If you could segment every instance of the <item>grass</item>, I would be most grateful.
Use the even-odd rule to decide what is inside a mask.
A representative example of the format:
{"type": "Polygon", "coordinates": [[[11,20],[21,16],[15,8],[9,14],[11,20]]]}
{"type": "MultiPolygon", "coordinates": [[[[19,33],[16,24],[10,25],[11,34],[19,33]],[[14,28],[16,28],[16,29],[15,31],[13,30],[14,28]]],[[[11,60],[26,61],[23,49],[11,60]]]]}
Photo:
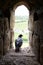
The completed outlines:
{"type": "Polygon", "coordinates": [[[23,34],[23,40],[26,44],[28,41],[28,33],[26,32],[28,28],[28,22],[15,22],[15,27],[14,38],[16,39],[17,38],[19,34],[23,34]]]}
{"type": "Polygon", "coordinates": [[[15,29],[26,30],[24,29],[28,28],[28,22],[15,22],[15,29]]]}

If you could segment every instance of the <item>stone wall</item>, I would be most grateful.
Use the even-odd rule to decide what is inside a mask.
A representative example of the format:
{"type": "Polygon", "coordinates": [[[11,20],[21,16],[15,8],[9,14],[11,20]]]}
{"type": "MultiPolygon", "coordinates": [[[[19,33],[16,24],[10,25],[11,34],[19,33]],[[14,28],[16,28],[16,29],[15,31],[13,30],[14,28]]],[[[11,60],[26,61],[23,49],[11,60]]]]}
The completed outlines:
{"type": "Polygon", "coordinates": [[[29,42],[32,49],[33,46],[32,42],[32,38],[33,28],[33,12],[30,12],[29,19],[28,27],[29,33],[29,42]]]}
{"type": "Polygon", "coordinates": [[[40,62],[40,21],[38,20],[36,21],[34,21],[34,25],[33,38],[33,50],[37,60],[40,62]]]}
{"type": "Polygon", "coordinates": [[[5,53],[9,50],[10,46],[10,31],[9,27],[8,18],[4,18],[4,53],[5,53]]]}
{"type": "Polygon", "coordinates": [[[40,14],[39,17],[40,18],[36,21],[34,21],[34,27],[33,40],[33,50],[38,61],[41,62],[42,65],[43,65],[43,14],[40,14]]]}
{"type": "Polygon", "coordinates": [[[43,65],[43,12],[40,16],[40,20],[39,18],[40,24],[40,61],[42,65],[43,65]]]}
{"type": "Polygon", "coordinates": [[[4,35],[4,21],[3,23],[4,19],[0,18],[0,55],[3,55],[3,47],[4,35]]]}
{"type": "Polygon", "coordinates": [[[5,54],[8,50],[10,45],[10,32],[9,27],[8,18],[1,18],[0,16],[0,55],[1,55],[5,54]]]}

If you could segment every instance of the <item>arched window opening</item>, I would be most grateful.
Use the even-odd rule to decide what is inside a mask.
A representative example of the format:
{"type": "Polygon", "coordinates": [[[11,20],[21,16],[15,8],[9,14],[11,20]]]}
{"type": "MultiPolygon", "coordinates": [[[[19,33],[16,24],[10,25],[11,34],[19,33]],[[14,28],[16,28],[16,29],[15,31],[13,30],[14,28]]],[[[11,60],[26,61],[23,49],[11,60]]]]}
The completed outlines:
{"type": "MultiPolygon", "coordinates": [[[[29,11],[26,6],[22,5],[18,6],[15,10],[14,17],[15,17],[14,22],[15,22],[13,30],[14,30],[14,42],[16,38],[17,39],[19,34],[22,34],[23,36],[23,46],[22,44],[21,48],[29,47],[29,32],[28,28],[29,16],[29,11]]],[[[15,48],[15,44],[13,43],[14,48],[15,48]]]]}

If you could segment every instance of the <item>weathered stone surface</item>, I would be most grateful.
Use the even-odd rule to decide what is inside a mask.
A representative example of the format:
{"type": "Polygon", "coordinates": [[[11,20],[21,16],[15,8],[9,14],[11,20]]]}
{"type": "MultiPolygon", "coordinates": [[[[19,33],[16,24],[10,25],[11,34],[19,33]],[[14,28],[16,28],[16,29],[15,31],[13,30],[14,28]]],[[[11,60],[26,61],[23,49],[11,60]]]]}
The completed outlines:
{"type": "Polygon", "coordinates": [[[4,32],[5,30],[4,35],[4,53],[5,53],[9,50],[10,44],[10,32],[9,27],[8,18],[5,18],[4,21],[4,32]]]}
{"type": "Polygon", "coordinates": [[[9,48],[10,44],[10,32],[9,27],[8,18],[1,18],[0,16],[0,55],[3,55],[3,53],[6,53],[9,48]]]}
{"type": "MultiPolygon", "coordinates": [[[[41,65],[35,60],[35,56],[33,56],[33,54],[30,56],[31,53],[29,52],[28,55],[27,54],[23,54],[24,52],[22,49],[21,52],[16,53],[15,50],[10,50],[9,53],[6,54],[5,56],[3,56],[3,58],[0,60],[1,63],[3,63],[3,65],[41,65]],[[23,51],[23,52],[22,51],[23,51]],[[29,54],[30,53],[30,54],[29,54]],[[22,55],[21,54],[22,54],[22,55]],[[5,64],[4,64],[5,63],[5,64]]],[[[26,53],[26,52],[25,52],[26,53]]],[[[1,65],[2,65],[2,64],[1,65]]]]}
{"type": "Polygon", "coordinates": [[[3,44],[4,40],[3,42],[4,32],[4,19],[0,18],[0,55],[3,55],[3,44]]]}

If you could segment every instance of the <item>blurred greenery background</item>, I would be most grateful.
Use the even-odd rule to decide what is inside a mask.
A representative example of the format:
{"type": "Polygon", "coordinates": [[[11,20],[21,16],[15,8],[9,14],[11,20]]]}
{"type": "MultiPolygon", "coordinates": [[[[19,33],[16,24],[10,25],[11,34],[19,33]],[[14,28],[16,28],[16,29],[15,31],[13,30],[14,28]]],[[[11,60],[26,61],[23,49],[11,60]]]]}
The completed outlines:
{"type": "Polygon", "coordinates": [[[15,21],[14,34],[14,40],[17,39],[18,35],[21,34],[23,35],[23,41],[24,43],[28,43],[28,16],[15,16],[15,21]]]}

